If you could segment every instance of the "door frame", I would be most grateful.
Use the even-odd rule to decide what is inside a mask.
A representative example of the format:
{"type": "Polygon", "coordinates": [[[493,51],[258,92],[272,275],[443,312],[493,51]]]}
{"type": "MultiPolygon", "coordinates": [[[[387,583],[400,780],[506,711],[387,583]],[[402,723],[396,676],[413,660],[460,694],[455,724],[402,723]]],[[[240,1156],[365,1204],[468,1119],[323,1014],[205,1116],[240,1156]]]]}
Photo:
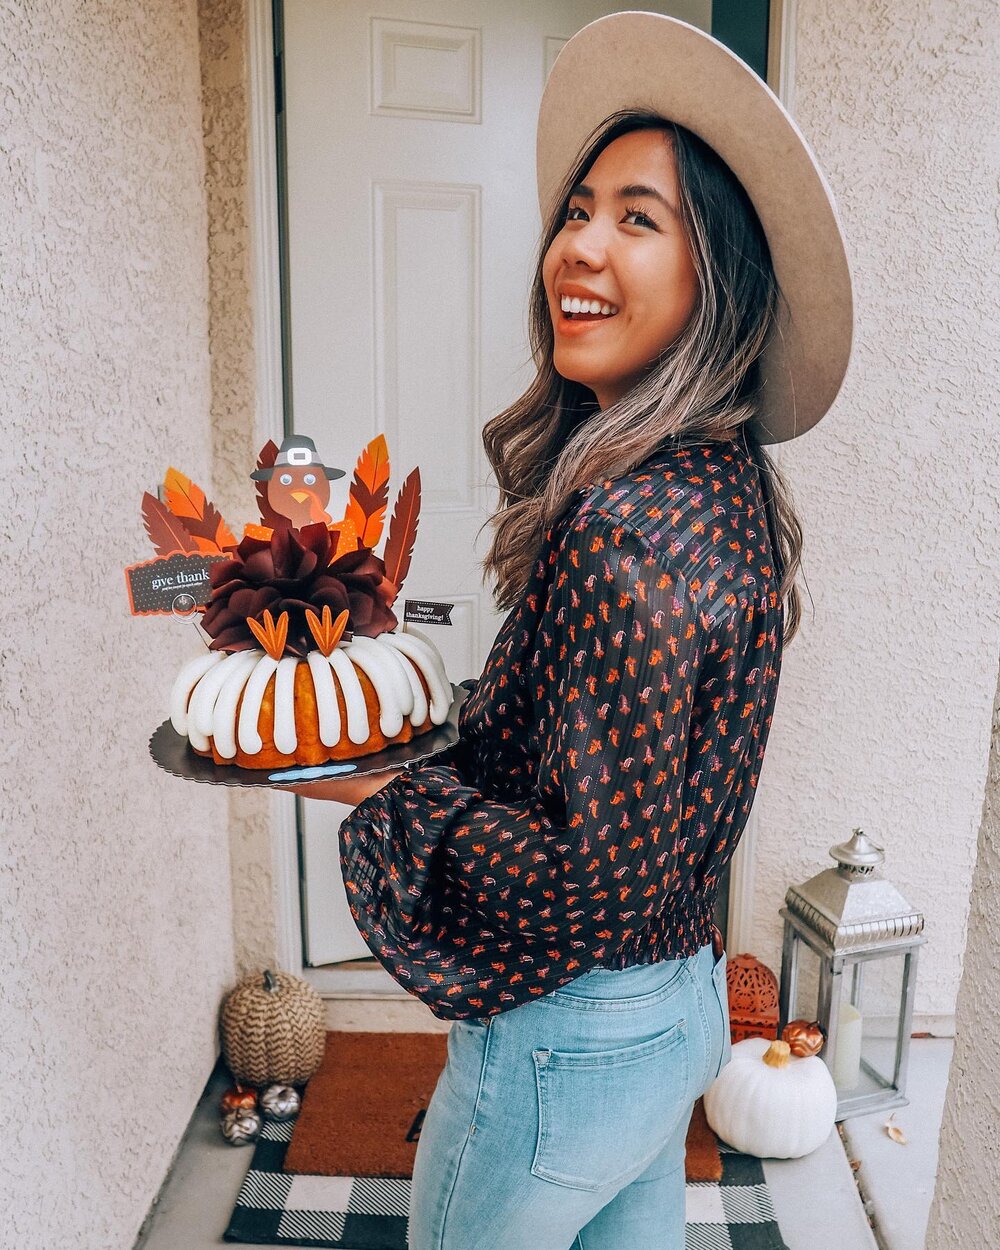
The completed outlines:
{"type": "MultiPolygon", "coordinates": [[[[256,384],[256,427],[260,435],[280,442],[286,430],[279,216],[280,191],[277,147],[276,78],[273,0],[247,0],[247,31],[250,233],[256,384]]],[[[270,796],[273,896],[275,909],[276,959],[282,968],[309,981],[326,998],[411,998],[382,968],[305,968],[303,961],[303,921],[299,802],[294,796],[272,791],[270,796]]],[[[751,949],[754,924],[754,848],[757,836],[757,811],[753,809],[731,864],[726,942],[729,950],[751,949]]],[[[793,111],[796,0],[770,0],[768,82],[787,109],[793,111]]]]}

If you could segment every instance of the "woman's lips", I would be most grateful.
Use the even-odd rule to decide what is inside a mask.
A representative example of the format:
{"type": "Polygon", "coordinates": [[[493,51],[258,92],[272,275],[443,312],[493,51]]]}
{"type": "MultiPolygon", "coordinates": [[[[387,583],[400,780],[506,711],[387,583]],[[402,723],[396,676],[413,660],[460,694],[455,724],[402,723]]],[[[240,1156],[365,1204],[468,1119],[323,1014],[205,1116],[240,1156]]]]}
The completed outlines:
{"type": "Polygon", "coordinates": [[[603,316],[599,314],[587,314],[579,313],[568,316],[560,311],[555,320],[554,327],[557,334],[566,337],[575,337],[581,334],[591,331],[594,327],[614,322],[616,317],[603,316]]]}

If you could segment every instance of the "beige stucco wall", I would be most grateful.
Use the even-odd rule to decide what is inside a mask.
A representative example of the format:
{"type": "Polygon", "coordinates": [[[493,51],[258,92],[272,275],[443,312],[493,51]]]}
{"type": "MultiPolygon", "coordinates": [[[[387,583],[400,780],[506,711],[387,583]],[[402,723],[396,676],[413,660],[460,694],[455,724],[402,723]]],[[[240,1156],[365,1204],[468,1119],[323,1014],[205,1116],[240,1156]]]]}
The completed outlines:
{"type": "Polygon", "coordinates": [[[785,653],[779,695],[758,794],[754,950],[776,970],[780,967],[780,909],[787,886],[833,864],[827,850],[859,825],[886,850],[885,873],[927,918],[916,992],[917,1027],[953,1012],[965,945],[969,895],[984,788],[1000,630],[1000,422],[997,418],[998,320],[996,205],[996,64],[999,13],[993,0],[900,0],[896,2],[798,0],[794,108],[837,196],[853,260],[857,323],[853,361],[835,409],[813,431],[779,451],[804,525],[806,594],[803,629],[785,653]]]}
{"type": "Polygon", "coordinates": [[[131,1246],[217,1056],[216,1009],[234,970],[226,800],[222,792],[172,779],[151,764],[145,746],[163,715],[171,675],[197,644],[189,623],[129,617],[122,567],[152,554],[139,517],[140,497],[172,462],[209,488],[212,468],[206,210],[197,17],[194,0],[80,4],[42,0],[4,9],[0,102],[3,280],[0,284],[0,426],[4,467],[0,575],[4,590],[0,716],[3,724],[0,862],[0,1085],[5,1116],[0,1245],[16,1250],[119,1250],[131,1246]]]}
{"type": "Polygon", "coordinates": [[[993,715],[993,733],[986,798],[982,814],[968,928],[968,944],[958,1000],[956,1042],[950,1073],[940,1140],[938,1173],[925,1250],[950,1250],[962,1246],[1000,1246],[1000,1192],[997,1169],[1000,1152],[1000,1073],[994,1056],[995,1039],[1000,1029],[1000,987],[996,975],[996,952],[1000,943],[1000,810],[1000,686],[998,682],[993,715]]]}

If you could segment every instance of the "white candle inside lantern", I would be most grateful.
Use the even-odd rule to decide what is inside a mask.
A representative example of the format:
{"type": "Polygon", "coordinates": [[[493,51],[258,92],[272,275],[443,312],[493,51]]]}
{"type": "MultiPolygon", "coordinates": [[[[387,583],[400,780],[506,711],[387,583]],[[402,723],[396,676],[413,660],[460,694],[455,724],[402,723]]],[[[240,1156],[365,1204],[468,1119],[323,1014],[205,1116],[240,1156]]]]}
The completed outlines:
{"type": "Polygon", "coordinates": [[[862,1036],[862,1015],[854,1005],[845,1001],[840,1006],[833,1071],[834,1084],[840,1089],[853,1089],[859,1083],[862,1036]]]}

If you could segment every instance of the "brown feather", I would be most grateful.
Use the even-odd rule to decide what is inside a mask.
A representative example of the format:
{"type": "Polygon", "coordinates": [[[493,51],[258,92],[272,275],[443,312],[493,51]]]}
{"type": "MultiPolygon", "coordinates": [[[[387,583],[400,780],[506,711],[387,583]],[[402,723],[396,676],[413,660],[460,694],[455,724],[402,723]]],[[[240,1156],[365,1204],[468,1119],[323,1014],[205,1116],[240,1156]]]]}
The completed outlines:
{"type": "Polygon", "coordinates": [[[383,559],[389,581],[399,590],[409,569],[417,530],[421,493],[419,468],[414,468],[405,480],[397,498],[390,523],[383,559]]]}
{"type": "Polygon", "coordinates": [[[166,556],[175,552],[192,553],[198,551],[198,545],[179,519],[159,500],[148,492],[144,492],[142,499],[142,512],[146,531],[158,555],[166,556]]]}
{"type": "MultiPolygon", "coordinates": [[[[291,523],[288,518],[276,512],[268,502],[267,497],[268,482],[257,480],[255,484],[258,504],[262,524],[273,529],[289,527],[291,523]]],[[[269,440],[259,452],[257,464],[257,469],[274,466],[279,449],[273,440],[269,440]]]]}
{"type": "Polygon", "coordinates": [[[384,434],[379,434],[366,447],[358,458],[349,492],[345,518],[353,522],[362,545],[371,548],[377,544],[382,534],[385,512],[388,501],[388,485],[390,473],[390,465],[387,445],[384,434]]]}

